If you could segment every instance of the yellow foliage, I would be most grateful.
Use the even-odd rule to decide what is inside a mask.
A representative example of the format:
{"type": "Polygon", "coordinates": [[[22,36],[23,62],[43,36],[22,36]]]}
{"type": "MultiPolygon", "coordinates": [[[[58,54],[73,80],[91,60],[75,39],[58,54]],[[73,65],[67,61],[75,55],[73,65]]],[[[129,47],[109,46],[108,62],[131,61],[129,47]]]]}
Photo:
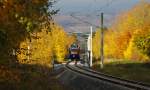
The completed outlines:
{"type": "Polygon", "coordinates": [[[58,61],[59,62],[63,62],[65,57],[68,52],[67,51],[69,45],[75,40],[73,36],[68,36],[64,30],[63,29],[63,28],[58,25],[54,24],[56,25],[50,25],[51,29],[51,32],[46,32],[48,31],[46,27],[43,27],[43,29],[41,29],[41,32],[32,33],[31,36],[31,42],[29,42],[29,39],[24,40],[26,41],[21,42],[20,47],[20,53],[17,54],[18,59],[19,63],[30,64],[38,64],[50,66],[52,62],[54,59],[58,61]],[[28,46],[30,46],[30,50],[28,50],[28,46]],[[27,58],[30,57],[29,59],[27,58]]]}
{"type": "MultiPolygon", "coordinates": [[[[147,60],[148,58],[147,56],[142,54],[137,48],[138,47],[134,45],[134,37],[144,36],[149,32],[150,28],[150,3],[145,1],[141,1],[141,2],[133,7],[133,8],[126,12],[122,14],[117,17],[118,18],[110,28],[106,31],[105,30],[104,37],[104,54],[105,58],[117,58],[122,59],[127,58],[125,59],[143,60],[147,60]]],[[[93,39],[93,53],[95,58],[99,58],[100,56],[100,32],[98,31],[96,31],[96,34],[94,38],[93,39]]],[[[147,47],[148,49],[148,44],[147,47]]]]}
{"type": "Polygon", "coordinates": [[[52,31],[52,38],[53,48],[53,52],[56,60],[57,58],[57,61],[62,62],[63,61],[65,56],[66,56],[67,52],[67,48],[68,44],[69,44],[67,35],[61,27],[57,26],[53,28],[52,31]]]}
{"type": "Polygon", "coordinates": [[[43,28],[42,31],[37,33],[32,34],[31,36],[36,38],[38,37],[40,38],[36,39],[32,38],[30,43],[28,39],[27,39],[23,42],[20,44],[21,51],[20,49],[20,54],[16,55],[18,56],[18,59],[20,63],[29,64],[42,64],[46,65],[44,64],[50,65],[50,60],[52,55],[51,54],[51,47],[52,49],[51,44],[52,46],[51,41],[51,35],[50,33],[46,33],[46,32],[43,28]],[[28,51],[28,46],[30,46],[30,48],[28,51]],[[30,57],[29,61],[28,58],[28,57],[30,57]]]}
{"type": "Polygon", "coordinates": [[[25,63],[24,60],[26,59],[27,49],[28,47],[26,46],[28,46],[26,42],[21,42],[20,45],[20,50],[21,48],[20,53],[17,53],[17,57],[19,61],[19,62],[24,63],[25,63]]]}
{"type": "Polygon", "coordinates": [[[100,57],[100,30],[97,30],[95,36],[92,41],[93,47],[92,46],[93,50],[92,48],[93,52],[92,50],[93,54],[93,57],[97,59],[101,58],[100,57]]]}
{"type": "Polygon", "coordinates": [[[104,38],[104,55],[106,58],[110,58],[114,57],[117,58],[118,56],[116,50],[117,52],[117,46],[115,41],[116,37],[116,33],[112,30],[109,30],[105,33],[104,38]]]}
{"type": "Polygon", "coordinates": [[[140,53],[134,44],[133,39],[131,39],[131,42],[130,40],[129,45],[126,51],[124,51],[124,55],[125,59],[130,60],[148,60],[148,58],[145,54],[144,56],[141,52],[140,53]]]}

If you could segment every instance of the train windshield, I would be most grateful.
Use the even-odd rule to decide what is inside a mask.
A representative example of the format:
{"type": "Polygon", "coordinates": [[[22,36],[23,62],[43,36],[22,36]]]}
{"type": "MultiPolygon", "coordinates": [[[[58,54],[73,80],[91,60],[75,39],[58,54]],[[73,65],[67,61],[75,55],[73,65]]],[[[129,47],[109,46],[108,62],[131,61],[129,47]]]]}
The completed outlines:
{"type": "Polygon", "coordinates": [[[73,44],[72,43],[71,48],[77,48],[79,47],[75,44],[73,44]]]}

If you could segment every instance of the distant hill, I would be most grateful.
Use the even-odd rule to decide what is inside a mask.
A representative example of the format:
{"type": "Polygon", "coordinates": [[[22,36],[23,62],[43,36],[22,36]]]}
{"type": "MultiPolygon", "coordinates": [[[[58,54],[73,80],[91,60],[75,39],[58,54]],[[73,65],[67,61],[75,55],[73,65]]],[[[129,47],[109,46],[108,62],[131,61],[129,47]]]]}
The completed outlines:
{"type": "MultiPolygon", "coordinates": [[[[88,24],[78,20],[69,15],[56,15],[54,18],[54,20],[58,23],[63,26],[66,32],[89,32],[90,30],[90,26],[92,26],[88,24]]],[[[99,26],[100,24],[100,16],[93,15],[93,16],[82,15],[78,16],[80,15],[76,16],[77,17],[85,21],[92,23],[94,25],[95,25],[99,26]]],[[[110,15],[105,14],[105,16],[104,20],[105,26],[109,26],[112,24],[113,18],[116,16],[110,15]]],[[[93,27],[93,30],[95,30],[95,27],[93,27]]]]}

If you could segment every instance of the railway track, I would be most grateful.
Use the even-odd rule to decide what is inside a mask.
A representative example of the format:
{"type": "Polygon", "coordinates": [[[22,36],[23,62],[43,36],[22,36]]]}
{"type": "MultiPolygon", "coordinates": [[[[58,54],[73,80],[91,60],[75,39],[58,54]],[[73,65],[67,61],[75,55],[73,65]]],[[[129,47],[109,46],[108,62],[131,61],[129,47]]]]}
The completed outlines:
{"type": "Polygon", "coordinates": [[[66,65],[67,68],[72,71],[78,73],[89,77],[92,78],[103,81],[118,85],[122,87],[123,87],[134,90],[150,90],[150,85],[139,82],[128,80],[123,79],[109,75],[106,75],[106,74],[95,71],[92,70],[78,65],[73,66],[69,64],[71,63],[69,61],[66,65]]]}

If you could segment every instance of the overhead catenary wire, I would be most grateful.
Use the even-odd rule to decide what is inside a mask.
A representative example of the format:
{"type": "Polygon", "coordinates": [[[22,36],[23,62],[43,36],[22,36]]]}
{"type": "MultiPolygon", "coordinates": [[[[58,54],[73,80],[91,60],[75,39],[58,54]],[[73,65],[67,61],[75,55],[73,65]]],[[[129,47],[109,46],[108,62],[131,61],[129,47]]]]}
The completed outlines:
{"type": "MultiPolygon", "coordinates": [[[[104,55],[104,51],[103,47],[104,43],[104,39],[103,26],[103,13],[101,12],[101,46],[102,46],[100,50],[101,52],[101,58],[100,65],[101,63],[101,67],[102,69],[104,65],[103,64],[104,60],[104,56],[102,55],[104,55]]],[[[83,20],[82,19],[75,16],[74,17],[74,13],[73,13],[69,15],[76,19],[83,22],[84,23],[86,23],[97,28],[98,28],[100,27],[87,21],[83,20]]],[[[104,7],[101,7],[100,10],[97,11],[100,11],[104,8],[105,8],[105,6],[108,6],[112,3],[112,1],[112,0],[111,1],[111,2],[107,3],[104,7]]],[[[90,66],[92,66],[92,59],[90,59],[90,66]]],[[[91,30],[91,32],[92,32],[92,31],[91,30]]],[[[92,36],[91,35],[91,37],[92,37],[92,36]]],[[[91,40],[92,40],[92,39],[91,38],[91,40]]],[[[91,45],[92,45],[92,44],[91,43],[91,45]]],[[[92,54],[91,55],[92,57],[92,54]]]]}
{"type": "Polygon", "coordinates": [[[73,18],[78,20],[89,25],[94,26],[94,27],[99,28],[99,26],[93,24],[87,21],[81,19],[81,18],[74,16],[76,15],[70,14],[71,18],[72,16],[73,18]]]}
{"type": "MultiPolygon", "coordinates": [[[[76,16],[75,13],[71,13],[70,16],[75,19],[82,22],[97,28],[101,27],[99,26],[94,24],[88,21],[82,19],[76,16]]],[[[98,12],[102,11],[102,9],[106,8],[112,4],[114,0],[112,0],[110,1],[100,8],[100,9],[93,11],[94,14],[94,12],[98,12]]],[[[94,0],[95,2],[97,1],[95,0],[94,0]]],[[[99,16],[98,14],[97,16],[99,16]]],[[[77,12],[76,11],[76,13],[77,13],[77,12]]],[[[87,17],[88,17],[88,16],[87,15],[87,17]]]]}
{"type": "Polygon", "coordinates": [[[102,9],[103,9],[110,6],[113,2],[115,0],[110,0],[112,1],[108,1],[108,3],[105,3],[107,4],[103,6],[99,9],[94,11],[94,12],[98,11],[97,12],[102,11],[102,9]]]}

